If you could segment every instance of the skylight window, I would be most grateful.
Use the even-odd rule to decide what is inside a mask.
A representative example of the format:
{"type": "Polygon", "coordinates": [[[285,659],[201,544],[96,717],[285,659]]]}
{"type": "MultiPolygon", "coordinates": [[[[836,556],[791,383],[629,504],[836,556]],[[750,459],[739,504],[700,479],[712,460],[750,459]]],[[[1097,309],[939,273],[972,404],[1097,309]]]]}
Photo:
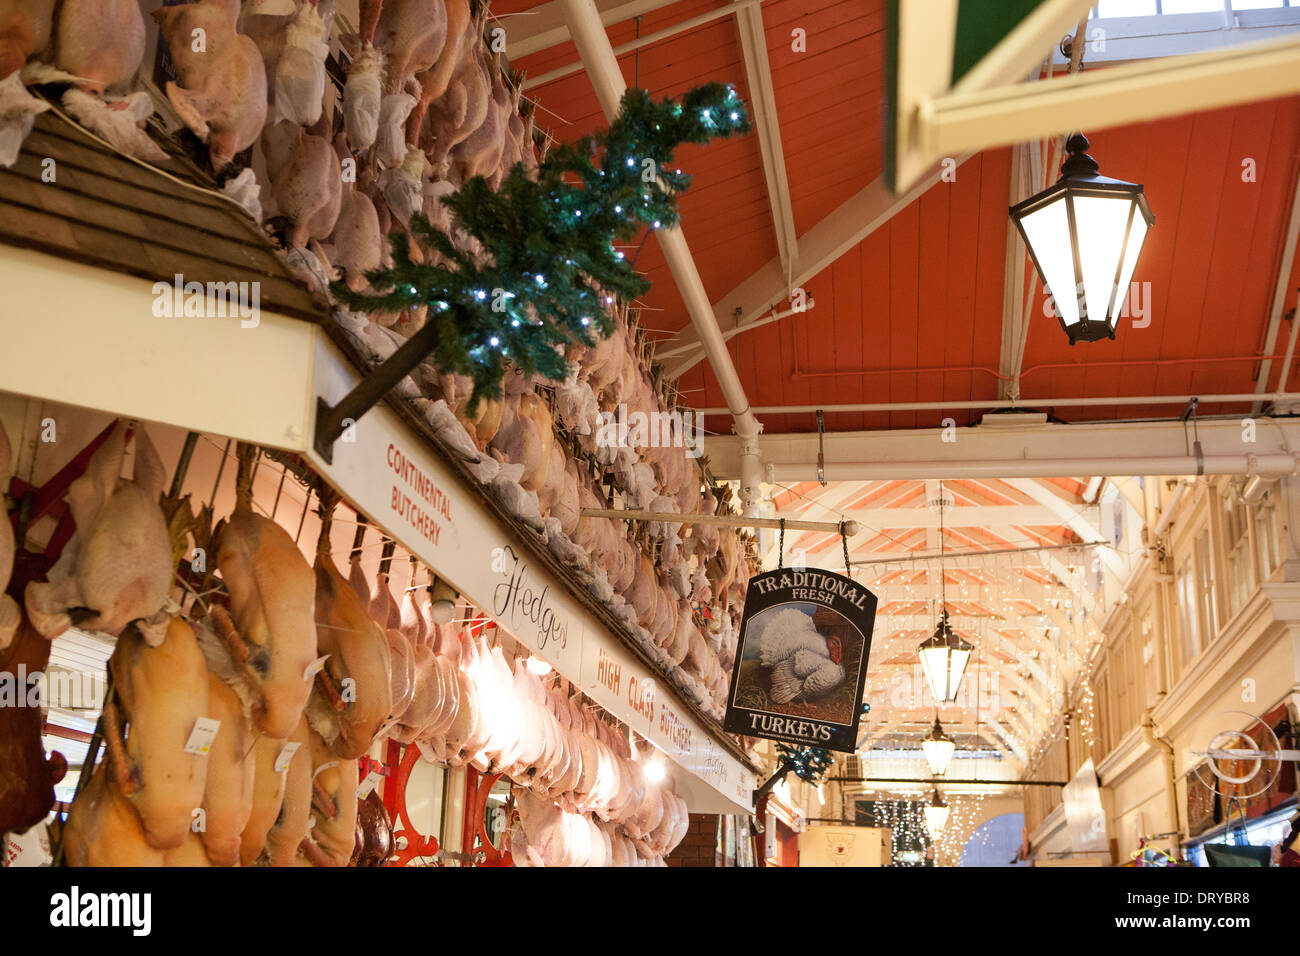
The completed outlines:
{"type": "MultiPolygon", "coordinates": [[[[1091,13],[1094,18],[1115,18],[1198,13],[1223,13],[1225,9],[1224,0],[1101,0],[1091,13]]],[[[1234,12],[1246,10],[1277,9],[1300,6],[1297,0],[1231,0],[1231,8],[1234,12]]]]}

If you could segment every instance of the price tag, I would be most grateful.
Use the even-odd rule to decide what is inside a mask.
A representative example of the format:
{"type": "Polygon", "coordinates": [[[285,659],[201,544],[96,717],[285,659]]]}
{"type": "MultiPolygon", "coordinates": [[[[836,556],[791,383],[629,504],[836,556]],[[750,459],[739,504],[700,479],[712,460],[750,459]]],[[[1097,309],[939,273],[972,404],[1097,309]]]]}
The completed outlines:
{"type": "Polygon", "coordinates": [[[311,662],[304,671],[303,677],[305,681],[309,681],[324,668],[326,662],[331,655],[327,654],[311,662]]]}
{"type": "Polygon", "coordinates": [[[220,727],[220,720],[200,716],[196,721],[184,749],[186,753],[198,755],[208,755],[211,745],[220,727]]]}
{"type": "Polygon", "coordinates": [[[357,787],[356,795],[359,800],[364,800],[373,792],[382,779],[382,776],[376,771],[370,771],[357,787]]]}
{"type": "Polygon", "coordinates": [[[276,758],[274,765],[275,772],[282,773],[287,771],[295,754],[300,746],[299,742],[291,741],[286,743],[276,758]]]}

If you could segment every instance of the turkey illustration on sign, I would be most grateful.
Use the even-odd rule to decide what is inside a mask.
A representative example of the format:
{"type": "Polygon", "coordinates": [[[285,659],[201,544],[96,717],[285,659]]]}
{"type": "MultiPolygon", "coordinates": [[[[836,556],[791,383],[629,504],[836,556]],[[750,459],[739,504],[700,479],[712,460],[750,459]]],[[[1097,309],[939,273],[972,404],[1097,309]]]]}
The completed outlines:
{"type": "Polygon", "coordinates": [[[847,577],[824,571],[812,573],[779,569],[751,579],[747,594],[725,730],[794,743],[808,743],[833,749],[853,749],[877,600],[872,593],[847,577]]]}

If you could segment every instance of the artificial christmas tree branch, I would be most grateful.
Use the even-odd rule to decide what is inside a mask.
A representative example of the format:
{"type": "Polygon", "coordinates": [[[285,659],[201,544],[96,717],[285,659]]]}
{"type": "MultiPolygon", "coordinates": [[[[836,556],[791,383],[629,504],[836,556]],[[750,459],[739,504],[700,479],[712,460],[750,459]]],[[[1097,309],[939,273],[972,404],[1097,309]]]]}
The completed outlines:
{"type": "MultiPolygon", "coordinates": [[[[408,235],[392,235],[393,266],[365,273],[372,289],[359,293],[338,282],[331,287],[339,302],[354,310],[392,312],[428,306],[427,326],[409,341],[420,340],[419,353],[402,348],[376,370],[376,384],[360,395],[364,382],[347,400],[350,412],[363,411],[381,398],[371,394],[390,379],[393,385],[431,354],[440,371],[465,375],[472,379],[471,413],[482,399],[499,395],[507,361],[527,373],[561,380],[569,373],[562,350],[569,344],[591,345],[611,331],[610,308],[616,297],[629,302],[650,287],[615,248],[614,239],[631,240],[644,228],[670,227],[678,223],[677,198],[691,180],[672,166],[674,150],[683,143],[700,143],[749,131],[746,108],[730,87],[711,83],[688,92],[678,100],[653,101],[644,90],[627,90],[619,117],[601,134],[551,148],[532,177],[517,163],[494,192],[482,177],[475,177],[441,201],[454,223],[449,234],[417,214],[410,223],[412,237],[438,254],[438,264],[412,261],[408,235]],[[483,251],[474,255],[456,245],[456,232],[473,239],[483,251]]],[[[317,447],[337,439],[344,416],[327,411],[327,433],[318,428],[317,447]]]]}

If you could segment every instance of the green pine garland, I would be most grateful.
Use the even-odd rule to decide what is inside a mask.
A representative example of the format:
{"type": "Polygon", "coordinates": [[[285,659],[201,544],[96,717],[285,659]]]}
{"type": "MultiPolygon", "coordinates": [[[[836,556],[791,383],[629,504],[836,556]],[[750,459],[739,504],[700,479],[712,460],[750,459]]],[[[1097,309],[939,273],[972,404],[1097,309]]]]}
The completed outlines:
{"type": "Polygon", "coordinates": [[[331,287],[338,300],[353,310],[393,312],[429,304],[429,321],[439,325],[433,360],[442,371],[461,373],[473,379],[472,410],[482,398],[498,396],[507,360],[527,373],[561,380],[568,374],[561,347],[578,342],[589,346],[612,330],[608,308],[616,297],[628,301],[647,292],[649,285],[615,249],[613,239],[631,240],[644,228],[668,227],[678,223],[677,196],[688,187],[691,179],[672,166],[674,150],[682,143],[704,143],[750,130],[746,108],[731,87],[713,83],[689,91],[679,100],[653,101],[645,90],[628,89],[619,115],[606,132],[552,148],[540,164],[534,181],[518,163],[494,192],[480,175],[442,200],[457,228],[477,240],[485,253],[477,258],[455,247],[452,237],[418,214],[411,221],[411,233],[443,258],[439,265],[413,263],[407,234],[392,234],[393,267],[366,272],[374,292],[356,293],[339,281],[331,287]]]}
{"type": "Polygon", "coordinates": [[[776,749],[782,761],[801,779],[810,784],[816,785],[833,764],[833,757],[827,749],[805,746],[795,747],[778,742],[776,749]]]}

